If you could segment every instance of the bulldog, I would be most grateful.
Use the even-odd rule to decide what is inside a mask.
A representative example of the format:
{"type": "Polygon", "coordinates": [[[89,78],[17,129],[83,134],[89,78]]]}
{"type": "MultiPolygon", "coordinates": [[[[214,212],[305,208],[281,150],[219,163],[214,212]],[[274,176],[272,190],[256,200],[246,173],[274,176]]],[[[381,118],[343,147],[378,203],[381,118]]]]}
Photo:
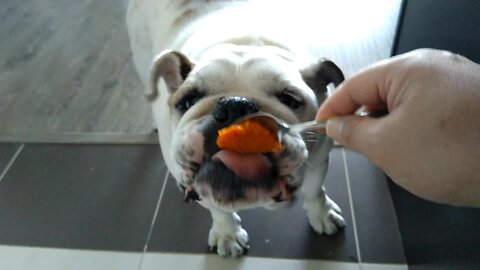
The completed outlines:
{"type": "Polygon", "coordinates": [[[339,85],[344,79],[342,72],[332,61],[311,57],[299,39],[298,30],[289,26],[287,17],[273,12],[278,1],[176,0],[131,0],[128,7],[127,24],[134,64],[147,91],[147,97],[152,107],[163,157],[185,200],[194,200],[210,211],[213,220],[208,239],[209,247],[216,247],[218,255],[238,257],[248,249],[248,235],[241,225],[241,220],[236,212],[240,210],[261,207],[272,209],[288,204],[293,199],[295,191],[302,186],[304,195],[304,208],[313,229],[318,233],[333,234],[346,225],[340,209],[326,194],[323,184],[327,171],[330,151],[333,145],[332,139],[317,133],[300,134],[293,132],[283,135],[282,150],[274,153],[254,154],[240,154],[232,151],[219,149],[216,143],[219,130],[230,125],[240,118],[252,113],[266,112],[288,123],[294,123],[312,120],[319,105],[327,97],[327,85],[339,85]]]}

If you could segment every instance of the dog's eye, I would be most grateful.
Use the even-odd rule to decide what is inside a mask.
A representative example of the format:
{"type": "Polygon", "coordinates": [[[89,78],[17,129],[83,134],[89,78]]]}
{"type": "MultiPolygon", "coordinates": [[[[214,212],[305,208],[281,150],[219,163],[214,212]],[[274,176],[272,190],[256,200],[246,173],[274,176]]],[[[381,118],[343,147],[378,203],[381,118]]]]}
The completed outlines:
{"type": "Polygon", "coordinates": [[[292,95],[287,92],[283,92],[277,95],[278,100],[287,106],[293,109],[296,109],[300,107],[303,103],[303,101],[298,99],[292,95]]]}
{"type": "Polygon", "coordinates": [[[183,114],[196,104],[200,99],[204,97],[204,94],[198,91],[198,90],[194,90],[188,93],[183,97],[174,105],[177,110],[181,113],[183,114]]]}

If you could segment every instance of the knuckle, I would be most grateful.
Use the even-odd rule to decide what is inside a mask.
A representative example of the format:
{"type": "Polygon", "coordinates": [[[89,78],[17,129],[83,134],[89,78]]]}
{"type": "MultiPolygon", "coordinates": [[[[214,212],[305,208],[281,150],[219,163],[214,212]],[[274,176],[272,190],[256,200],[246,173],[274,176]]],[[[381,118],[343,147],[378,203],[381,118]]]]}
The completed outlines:
{"type": "Polygon", "coordinates": [[[355,131],[358,125],[359,120],[355,118],[351,118],[347,120],[349,121],[342,121],[344,122],[340,125],[338,127],[337,133],[341,142],[345,146],[350,148],[354,142],[355,138],[355,131]]]}

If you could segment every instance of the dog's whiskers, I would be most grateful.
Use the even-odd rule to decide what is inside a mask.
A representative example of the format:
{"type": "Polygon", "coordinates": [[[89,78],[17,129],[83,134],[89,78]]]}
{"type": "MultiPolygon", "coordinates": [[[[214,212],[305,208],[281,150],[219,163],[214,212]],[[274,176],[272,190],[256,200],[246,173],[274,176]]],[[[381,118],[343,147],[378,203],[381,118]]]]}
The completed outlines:
{"type": "Polygon", "coordinates": [[[307,135],[303,135],[302,138],[317,138],[318,136],[311,134],[305,134],[307,135]]]}
{"type": "Polygon", "coordinates": [[[306,135],[302,135],[302,139],[305,141],[317,141],[318,139],[318,135],[310,134],[304,134],[306,135]]]}
{"type": "Polygon", "coordinates": [[[306,164],[307,167],[312,168],[313,168],[313,167],[310,162],[307,161],[306,164]]]}

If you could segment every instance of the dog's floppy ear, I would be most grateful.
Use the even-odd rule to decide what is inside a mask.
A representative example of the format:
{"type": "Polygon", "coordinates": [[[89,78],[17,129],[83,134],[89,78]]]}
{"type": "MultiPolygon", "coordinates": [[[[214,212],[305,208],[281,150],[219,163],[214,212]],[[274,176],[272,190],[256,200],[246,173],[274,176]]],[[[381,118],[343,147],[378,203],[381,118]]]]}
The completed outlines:
{"type": "Polygon", "coordinates": [[[326,59],[321,59],[316,62],[301,70],[302,78],[310,88],[314,90],[317,97],[319,103],[323,101],[327,94],[327,85],[332,83],[336,86],[340,85],[344,81],[344,76],[342,72],[338,66],[330,60],[326,59]]]}
{"type": "Polygon", "coordinates": [[[150,77],[150,90],[147,96],[147,100],[152,101],[157,97],[158,93],[158,81],[162,76],[170,93],[174,92],[184,81],[195,65],[183,54],[177,51],[167,50],[156,56],[154,60],[151,68],[150,77]]]}

